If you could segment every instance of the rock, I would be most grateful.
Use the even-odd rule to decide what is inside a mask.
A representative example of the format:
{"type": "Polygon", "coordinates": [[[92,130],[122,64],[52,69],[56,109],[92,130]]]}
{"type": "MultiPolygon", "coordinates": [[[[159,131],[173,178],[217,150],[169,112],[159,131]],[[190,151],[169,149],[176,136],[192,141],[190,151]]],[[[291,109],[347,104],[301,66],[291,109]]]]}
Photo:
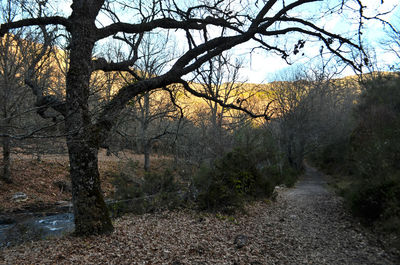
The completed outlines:
{"type": "Polygon", "coordinates": [[[71,202],[67,201],[58,201],[55,203],[58,209],[63,210],[70,210],[72,207],[73,206],[71,202]]]}
{"type": "Polygon", "coordinates": [[[248,236],[242,235],[237,235],[234,240],[234,243],[238,249],[242,248],[248,244],[248,236]]]}
{"type": "Polygon", "coordinates": [[[63,180],[59,180],[54,182],[53,181],[53,185],[59,188],[61,192],[72,192],[72,187],[70,182],[63,180]]]}
{"type": "Polygon", "coordinates": [[[12,197],[11,199],[16,202],[22,202],[27,200],[28,198],[28,197],[25,193],[21,192],[16,192],[12,197]]]}
{"type": "Polygon", "coordinates": [[[278,193],[276,188],[275,188],[271,196],[271,200],[275,202],[276,202],[277,196],[278,198],[278,193]]]}

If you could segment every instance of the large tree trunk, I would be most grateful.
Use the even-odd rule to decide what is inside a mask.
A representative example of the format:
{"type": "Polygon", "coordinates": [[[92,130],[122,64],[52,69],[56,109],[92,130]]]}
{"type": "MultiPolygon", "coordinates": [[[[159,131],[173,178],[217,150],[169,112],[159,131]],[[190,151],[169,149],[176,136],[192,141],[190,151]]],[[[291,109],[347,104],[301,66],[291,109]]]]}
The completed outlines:
{"type": "Polygon", "coordinates": [[[12,183],[12,181],[10,169],[10,138],[8,137],[3,137],[2,145],[3,151],[2,149],[3,155],[3,166],[2,179],[7,183],[12,183]]]}
{"type": "Polygon", "coordinates": [[[150,168],[150,160],[151,144],[149,140],[148,142],[144,144],[144,170],[147,172],[149,172],[150,168]]]}
{"type": "Polygon", "coordinates": [[[148,131],[150,116],[150,95],[147,91],[144,96],[144,99],[142,113],[142,119],[141,123],[142,129],[142,149],[144,156],[144,169],[147,173],[150,169],[150,161],[151,143],[151,139],[149,139],[148,131]]]}
{"type": "Polygon", "coordinates": [[[102,133],[102,129],[93,125],[91,118],[88,101],[89,97],[89,82],[92,71],[92,50],[94,45],[93,38],[90,34],[94,32],[94,21],[80,19],[74,21],[74,27],[71,31],[72,38],[70,44],[70,66],[66,80],[66,91],[67,111],[65,119],[65,123],[67,132],[67,144],[69,153],[70,165],[70,174],[72,185],[72,197],[74,209],[75,227],[75,235],[87,235],[107,233],[114,231],[103,196],[100,185],[100,181],[98,167],[98,152],[101,141],[100,136],[102,133]]]}
{"type": "Polygon", "coordinates": [[[98,167],[98,148],[89,146],[90,144],[86,138],[77,136],[75,137],[69,137],[68,142],[70,165],[70,173],[72,184],[72,190],[75,221],[75,234],[79,235],[100,234],[114,231],[103,196],[100,185],[100,181],[98,167]]]}

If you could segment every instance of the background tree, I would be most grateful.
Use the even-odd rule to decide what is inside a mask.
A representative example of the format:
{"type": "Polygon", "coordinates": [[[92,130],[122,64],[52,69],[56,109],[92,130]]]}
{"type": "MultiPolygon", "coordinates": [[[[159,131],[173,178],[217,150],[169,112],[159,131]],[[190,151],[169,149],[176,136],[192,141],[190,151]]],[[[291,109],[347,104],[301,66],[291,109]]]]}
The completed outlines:
{"type": "Polygon", "coordinates": [[[217,56],[206,63],[196,71],[196,77],[193,81],[202,93],[209,96],[203,99],[208,109],[201,107],[201,111],[196,119],[201,123],[203,128],[203,143],[206,145],[203,147],[206,157],[215,159],[217,157],[222,155],[231,145],[230,138],[226,132],[232,127],[234,118],[229,108],[223,106],[234,103],[240,106],[249,105],[245,103],[249,95],[245,95],[244,81],[240,79],[240,70],[243,64],[237,60],[234,61],[231,55],[225,53],[217,56]],[[223,104],[222,106],[212,99],[219,99],[223,104]]]}
{"type": "Polygon", "coordinates": [[[293,72],[286,73],[282,81],[273,83],[268,93],[273,101],[271,105],[276,118],[271,126],[275,127],[274,134],[277,138],[283,153],[285,153],[290,166],[298,170],[302,169],[305,156],[336,142],[339,139],[346,138],[351,132],[351,113],[354,101],[357,97],[357,86],[355,80],[339,82],[333,78],[335,73],[327,73],[327,71],[312,71],[308,73],[303,69],[299,68],[293,72]]]}
{"type": "MultiPolygon", "coordinates": [[[[177,110],[173,102],[175,101],[170,99],[170,93],[161,88],[150,91],[145,91],[135,99],[129,105],[128,109],[133,108],[134,114],[134,118],[138,123],[138,130],[136,130],[136,137],[140,152],[144,154],[144,170],[149,172],[150,166],[150,156],[153,145],[167,135],[176,133],[172,122],[177,116],[177,110]]],[[[140,57],[135,65],[139,70],[137,78],[140,80],[148,79],[161,74],[166,64],[170,62],[173,55],[173,49],[166,53],[166,49],[168,49],[168,39],[164,39],[160,36],[148,36],[143,40],[143,44],[139,51],[140,57]]]]}
{"type": "Polygon", "coordinates": [[[1,108],[0,131],[5,134],[2,138],[3,166],[2,179],[10,184],[12,182],[10,170],[10,164],[11,160],[10,156],[11,142],[11,137],[8,135],[15,134],[15,120],[18,119],[20,114],[23,109],[29,108],[29,104],[33,102],[31,96],[31,101],[27,101],[25,95],[29,92],[29,88],[24,84],[23,77],[23,72],[27,65],[21,57],[21,49],[23,54],[24,52],[22,47],[17,45],[18,36],[7,34],[0,41],[0,92],[0,104],[1,108]]]}
{"type": "Polygon", "coordinates": [[[386,33],[385,39],[382,42],[382,44],[386,49],[388,51],[396,57],[397,57],[397,62],[395,65],[389,66],[394,70],[399,70],[400,68],[400,17],[399,15],[396,19],[395,23],[397,24],[392,24],[386,23],[387,28],[386,33]]]}
{"type": "MultiPolygon", "coordinates": [[[[110,232],[113,228],[100,187],[98,164],[98,153],[99,147],[115,124],[118,116],[129,101],[146,91],[150,91],[176,83],[182,84],[185,90],[197,96],[212,98],[191,87],[183,78],[214,57],[229,49],[251,40],[255,41],[265,49],[279,54],[286,60],[304,46],[304,42],[299,48],[298,40],[318,41],[339,59],[359,70],[364,59],[359,38],[361,27],[347,35],[331,32],[315,21],[321,13],[327,22],[328,15],[340,12],[351,12],[348,17],[357,19],[357,23],[362,21],[362,16],[365,3],[356,0],[357,10],[345,4],[346,1],[339,1],[334,7],[328,6],[323,2],[314,0],[299,0],[287,4],[283,1],[273,0],[265,2],[255,1],[199,1],[192,4],[170,1],[135,1],[73,0],[71,7],[72,13],[68,16],[62,16],[53,10],[50,1],[38,1],[34,8],[46,11],[41,13],[29,12],[21,13],[19,21],[1,21],[0,37],[13,29],[32,26],[55,27],[67,37],[69,56],[69,64],[66,80],[66,91],[65,98],[57,98],[53,95],[36,93],[43,107],[50,107],[58,112],[64,117],[70,167],[76,234],[94,234],[110,232]],[[130,34],[136,44],[139,35],[159,31],[166,32],[171,29],[185,33],[188,44],[174,63],[160,75],[150,77],[120,88],[97,116],[93,116],[89,108],[90,80],[92,73],[99,70],[107,71],[128,70],[138,59],[133,55],[123,61],[115,62],[100,58],[94,59],[93,51],[95,44],[106,38],[123,34],[130,34]],[[313,16],[299,17],[313,1],[319,12],[313,16]],[[106,13],[112,21],[103,24],[97,21],[100,13],[106,13]],[[354,50],[361,51],[359,61],[354,62],[353,58],[346,57],[354,50]],[[288,44],[289,36],[297,39],[294,46],[288,44]],[[215,29],[222,34],[214,35],[215,29]]],[[[256,117],[264,114],[254,114],[238,105],[226,104],[214,98],[221,105],[234,109],[242,110],[256,117]]],[[[32,88],[39,88],[31,83],[32,88]]]]}
{"type": "MultiPolygon", "coordinates": [[[[40,158],[40,152],[36,143],[32,148],[27,148],[29,141],[23,139],[31,138],[40,133],[43,138],[48,130],[52,125],[38,118],[37,111],[45,115],[41,108],[35,108],[35,98],[30,91],[30,89],[24,82],[26,74],[30,68],[35,67],[35,62],[42,46],[39,42],[39,37],[37,33],[33,31],[19,29],[3,36],[0,40],[0,111],[1,115],[0,122],[0,135],[2,135],[3,168],[2,173],[2,178],[7,182],[12,182],[10,169],[11,157],[11,150],[13,146],[25,144],[25,152],[35,152],[40,158]]],[[[56,76],[59,71],[51,66],[51,62],[47,61],[48,55],[45,55],[39,63],[40,67],[36,71],[40,72],[40,78],[35,80],[35,82],[45,85],[54,92],[56,76]]],[[[9,2],[7,5],[1,7],[1,15],[4,20],[12,20],[19,15],[20,8],[9,2]]]]}

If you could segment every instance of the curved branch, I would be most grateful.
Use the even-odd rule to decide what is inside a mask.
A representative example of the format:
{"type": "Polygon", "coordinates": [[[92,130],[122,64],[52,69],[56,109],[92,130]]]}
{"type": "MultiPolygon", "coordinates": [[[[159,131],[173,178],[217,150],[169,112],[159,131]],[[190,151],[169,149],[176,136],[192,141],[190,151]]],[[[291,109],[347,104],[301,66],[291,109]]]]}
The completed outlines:
{"type": "Polygon", "coordinates": [[[119,22],[114,23],[98,30],[96,35],[97,39],[102,39],[120,32],[129,33],[141,33],[150,31],[157,28],[170,29],[195,29],[199,30],[204,28],[204,25],[197,22],[189,21],[178,21],[173,19],[167,18],[161,18],[163,19],[158,19],[148,22],[143,22],[139,24],[134,24],[119,22]]]}
{"type": "Polygon", "coordinates": [[[66,103],[53,95],[44,95],[44,89],[37,84],[36,79],[35,72],[35,68],[41,60],[46,59],[44,57],[48,51],[51,41],[49,34],[48,34],[44,25],[40,25],[42,31],[44,36],[44,43],[41,48],[39,53],[35,57],[28,67],[26,76],[25,80],[25,84],[31,88],[33,93],[36,97],[36,101],[35,106],[38,106],[37,113],[43,118],[51,118],[56,119],[56,116],[50,116],[45,113],[48,108],[52,108],[59,113],[65,117],[67,112],[66,107],[66,103]]]}
{"type": "MultiPolygon", "coordinates": [[[[332,53],[337,56],[343,61],[347,63],[352,66],[352,67],[358,71],[361,71],[360,66],[355,64],[354,62],[346,58],[342,55],[340,51],[336,50],[333,49],[330,45],[331,41],[326,38],[319,32],[314,32],[297,27],[291,27],[285,29],[270,31],[266,31],[263,33],[260,32],[260,34],[268,36],[272,36],[281,35],[293,32],[297,32],[316,37],[323,41],[325,45],[329,50],[332,53]]],[[[351,45],[354,47],[358,47],[358,46],[354,44],[355,46],[351,45]]],[[[363,50],[360,47],[359,50],[363,50]]],[[[342,38],[340,37],[339,42],[342,38]]]]}
{"type": "Polygon", "coordinates": [[[279,21],[292,22],[296,22],[309,27],[315,30],[316,31],[321,33],[332,38],[333,38],[337,39],[343,43],[349,44],[350,45],[357,49],[361,50],[361,47],[358,45],[352,42],[348,39],[341,36],[337,34],[332,33],[327,31],[322,28],[318,27],[314,24],[310,22],[306,21],[302,19],[289,17],[283,17],[285,18],[280,18],[279,21]]]}
{"type": "Polygon", "coordinates": [[[249,110],[240,106],[239,106],[232,104],[227,104],[225,103],[221,100],[208,95],[197,91],[191,88],[187,82],[181,79],[179,83],[183,85],[184,89],[193,95],[197,97],[204,98],[213,101],[217,103],[221,106],[229,109],[233,109],[245,112],[247,114],[251,117],[254,118],[259,118],[261,117],[267,119],[265,120],[270,120],[271,118],[267,113],[270,106],[271,102],[268,104],[263,114],[255,114],[249,110]]]}
{"type": "Polygon", "coordinates": [[[23,19],[18,21],[5,23],[0,25],[0,37],[4,36],[10,29],[14,29],[23,27],[28,26],[52,25],[61,25],[65,26],[68,30],[71,26],[71,24],[69,20],[63,17],[57,16],[53,16],[55,17],[43,17],[35,18],[23,19]]]}
{"type": "Polygon", "coordinates": [[[120,89],[116,95],[111,99],[111,101],[104,106],[102,111],[99,116],[96,126],[97,126],[104,130],[109,131],[115,123],[116,119],[120,112],[132,98],[139,95],[144,92],[149,91],[169,85],[178,81],[180,77],[175,73],[169,72],[166,74],[158,76],[148,79],[144,80],[140,80],[132,84],[126,86],[120,89]]]}

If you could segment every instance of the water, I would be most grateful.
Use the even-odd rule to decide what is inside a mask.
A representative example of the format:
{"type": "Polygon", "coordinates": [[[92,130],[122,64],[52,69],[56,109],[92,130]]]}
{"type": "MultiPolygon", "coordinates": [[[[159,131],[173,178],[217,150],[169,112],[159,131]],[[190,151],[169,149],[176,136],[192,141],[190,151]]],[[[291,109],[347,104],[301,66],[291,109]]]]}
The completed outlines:
{"type": "Polygon", "coordinates": [[[36,240],[45,239],[45,238],[61,236],[74,231],[73,213],[63,213],[49,216],[41,217],[30,217],[12,224],[4,224],[0,225],[0,247],[8,246],[18,244],[29,241],[36,240]]]}
{"type": "Polygon", "coordinates": [[[65,233],[66,232],[72,232],[74,228],[73,215],[72,213],[64,213],[66,214],[61,214],[50,216],[45,217],[37,220],[32,220],[33,225],[49,234],[57,234],[61,232],[65,233]]]}

